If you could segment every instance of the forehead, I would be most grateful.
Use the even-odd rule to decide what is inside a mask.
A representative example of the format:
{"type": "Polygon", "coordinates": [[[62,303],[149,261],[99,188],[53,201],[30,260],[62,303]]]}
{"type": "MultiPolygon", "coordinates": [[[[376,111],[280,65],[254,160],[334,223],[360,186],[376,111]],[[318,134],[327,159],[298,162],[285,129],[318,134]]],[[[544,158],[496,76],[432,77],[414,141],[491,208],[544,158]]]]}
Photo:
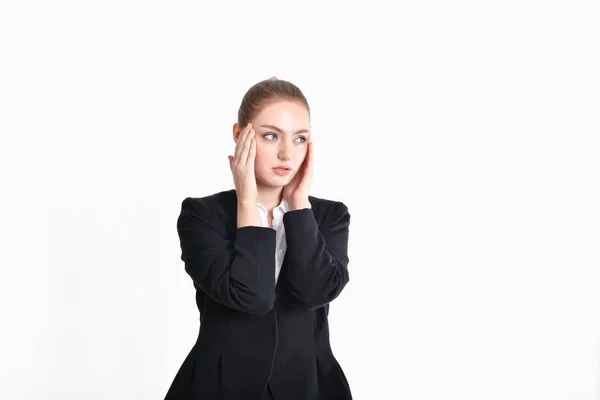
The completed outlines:
{"type": "Polygon", "coordinates": [[[310,121],[308,111],[305,106],[297,102],[291,101],[275,101],[277,102],[267,103],[255,117],[254,125],[259,126],[262,124],[274,125],[286,130],[290,130],[309,129],[310,121]]]}

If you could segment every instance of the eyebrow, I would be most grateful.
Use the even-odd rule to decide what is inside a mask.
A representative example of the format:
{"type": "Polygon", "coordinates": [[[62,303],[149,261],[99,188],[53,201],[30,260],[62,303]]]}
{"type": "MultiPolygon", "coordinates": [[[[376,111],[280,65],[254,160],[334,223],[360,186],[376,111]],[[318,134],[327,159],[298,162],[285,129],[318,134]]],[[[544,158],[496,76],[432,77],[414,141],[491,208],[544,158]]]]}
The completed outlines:
{"type": "MultiPolygon", "coordinates": [[[[283,134],[284,134],[283,130],[275,126],[271,125],[261,125],[260,127],[271,129],[283,134]]],[[[306,129],[302,129],[295,132],[294,135],[296,135],[304,133],[308,133],[310,132],[306,129]]]]}

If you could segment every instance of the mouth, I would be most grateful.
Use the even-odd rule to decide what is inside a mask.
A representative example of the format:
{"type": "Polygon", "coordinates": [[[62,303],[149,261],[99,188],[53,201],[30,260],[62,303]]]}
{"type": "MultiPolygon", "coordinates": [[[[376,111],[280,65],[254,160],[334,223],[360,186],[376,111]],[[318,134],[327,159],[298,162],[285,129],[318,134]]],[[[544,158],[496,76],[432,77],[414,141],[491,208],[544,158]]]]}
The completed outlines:
{"type": "Polygon", "coordinates": [[[280,166],[281,167],[276,167],[271,169],[275,172],[274,173],[280,176],[284,176],[289,174],[290,172],[291,174],[292,169],[288,167],[280,166]]]}

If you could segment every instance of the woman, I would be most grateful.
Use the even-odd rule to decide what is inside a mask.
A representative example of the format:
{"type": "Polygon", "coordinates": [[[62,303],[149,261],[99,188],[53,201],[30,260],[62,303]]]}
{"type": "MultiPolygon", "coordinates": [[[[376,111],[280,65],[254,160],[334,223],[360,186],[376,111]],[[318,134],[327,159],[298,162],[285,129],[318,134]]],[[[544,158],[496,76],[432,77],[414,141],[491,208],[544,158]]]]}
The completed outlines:
{"type": "Polygon", "coordinates": [[[196,302],[200,312],[200,329],[198,339],[177,374],[166,396],[167,400],[195,399],[222,400],[332,400],[352,398],[347,380],[330,347],[328,324],[329,303],[339,296],[349,279],[347,250],[350,216],[347,207],[341,202],[309,196],[314,164],[310,128],[310,109],[302,92],[290,82],[271,78],[252,86],[243,98],[233,130],[235,154],[228,157],[236,188],[201,198],[186,198],[183,203],[177,226],[186,271],[192,278],[196,292],[196,302]]]}

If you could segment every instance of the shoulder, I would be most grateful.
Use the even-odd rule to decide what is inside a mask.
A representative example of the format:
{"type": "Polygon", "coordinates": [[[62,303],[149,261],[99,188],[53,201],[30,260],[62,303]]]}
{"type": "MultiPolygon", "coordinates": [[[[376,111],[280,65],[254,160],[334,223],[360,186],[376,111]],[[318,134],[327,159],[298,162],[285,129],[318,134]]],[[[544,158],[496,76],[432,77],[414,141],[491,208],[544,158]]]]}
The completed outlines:
{"type": "Polygon", "coordinates": [[[191,209],[195,211],[199,211],[206,210],[210,211],[216,208],[222,208],[226,207],[228,203],[235,201],[235,190],[229,190],[227,191],[223,191],[202,197],[188,197],[183,200],[181,206],[181,210],[187,209],[191,209]]]}
{"type": "Polygon", "coordinates": [[[321,212],[325,211],[326,212],[332,212],[337,213],[344,212],[348,212],[348,208],[342,201],[311,196],[309,196],[309,200],[314,210],[321,212]]]}
{"type": "Polygon", "coordinates": [[[309,200],[315,216],[319,225],[331,226],[350,219],[350,214],[347,206],[342,201],[309,196],[309,200]]]}
{"type": "Polygon", "coordinates": [[[181,214],[192,216],[197,219],[200,219],[206,222],[228,219],[228,215],[235,214],[236,200],[235,190],[228,190],[201,197],[188,197],[183,200],[181,204],[181,214]]]}

